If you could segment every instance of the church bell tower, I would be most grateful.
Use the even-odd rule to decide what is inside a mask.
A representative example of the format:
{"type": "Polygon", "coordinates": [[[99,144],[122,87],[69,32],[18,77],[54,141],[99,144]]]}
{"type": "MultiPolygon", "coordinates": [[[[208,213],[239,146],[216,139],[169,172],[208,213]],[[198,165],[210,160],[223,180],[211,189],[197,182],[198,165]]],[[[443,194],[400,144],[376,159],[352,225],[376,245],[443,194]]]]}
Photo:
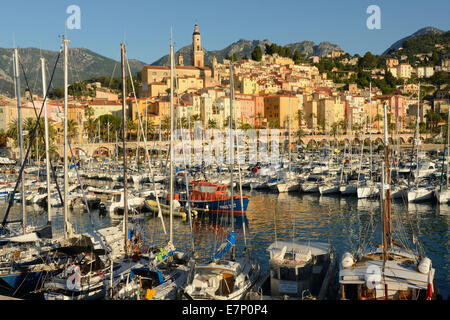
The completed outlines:
{"type": "Polygon", "coordinates": [[[204,54],[203,49],[201,45],[201,37],[198,29],[198,25],[196,24],[195,24],[193,36],[193,42],[192,44],[193,46],[192,50],[193,54],[193,59],[192,59],[194,67],[204,67],[204,54]]]}

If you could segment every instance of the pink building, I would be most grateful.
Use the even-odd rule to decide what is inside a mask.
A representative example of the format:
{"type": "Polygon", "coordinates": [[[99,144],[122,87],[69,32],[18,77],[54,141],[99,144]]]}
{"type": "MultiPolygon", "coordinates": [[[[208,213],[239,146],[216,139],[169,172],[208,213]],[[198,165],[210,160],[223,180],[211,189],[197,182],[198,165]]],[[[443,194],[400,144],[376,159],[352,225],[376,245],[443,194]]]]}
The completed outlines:
{"type": "Polygon", "coordinates": [[[235,101],[239,102],[240,110],[241,114],[238,116],[238,120],[242,123],[247,123],[254,127],[255,124],[255,116],[254,112],[255,108],[255,102],[253,98],[255,96],[246,94],[240,94],[236,93],[235,96],[235,101]]]}
{"type": "Polygon", "coordinates": [[[392,118],[391,121],[397,123],[398,127],[399,131],[400,130],[404,129],[405,116],[406,108],[406,104],[405,97],[401,95],[381,95],[383,96],[378,96],[377,99],[380,99],[384,104],[385,100],[388,104],[387,106],[388,108],[388,112],[392,114],[392,118]]]}

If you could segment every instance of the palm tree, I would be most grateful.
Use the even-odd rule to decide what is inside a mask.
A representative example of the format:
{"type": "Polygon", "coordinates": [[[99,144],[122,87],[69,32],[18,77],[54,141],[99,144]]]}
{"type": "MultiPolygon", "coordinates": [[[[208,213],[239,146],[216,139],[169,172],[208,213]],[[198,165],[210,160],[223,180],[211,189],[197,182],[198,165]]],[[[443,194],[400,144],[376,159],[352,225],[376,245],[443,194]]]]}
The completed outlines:
{"type": "Polygon", "coordinates": [[[347,134],[347,122],[349,121],[345,120],[340,120],[338,123],[338,127],[342,130],[343,134],[347,134]]]}
{"type": "Polygon", "coordinates": [[[306,134],[304,130],[300,128],[296,133],[297,134],[295,134],[299,141],[300,140],[306,135],[306,134]]]}
{"type": "MultiPolygon", "coordinates": [[[[223,123],[223,127],[225,128],[229,128],[230,124],[230,117],[229,115],[223,123]]],[[[233,121],[232,126],[233,129],[237,128],[236,127],[235,121],[233,121]]]]}
{"type": "Polygon", "coordinates": [[[297,115],[298,125],[301,126],[302,124],[302,122],[304,118],[304,114],[303,110],[299,109],[298,108],[297,113],[296,117],[297,115]]]}
{"type": "Polygon", "coordinates": [[[336,135],[338,134],[339,127],[338,123],[334,122],[333,123],[331,127],[331,134],[333,135],[334,139],[336,139],[336,135]]]}
{"type": "Polygon", "coordinates": [[[278,120],[274,119],[273,119],[271,120],[270,120],[268,124],[269,128],[274,129],[280,129],[280,125],[278,120]]]}
{"type": "Polygon", "coordinates": [[[216,129],[217,127],[217,121],[214,119],[209,119],[208,122],[208,129],[216,129]]]}
{"type": "Polygon", "coordinates": [[[114,136],[114,132],[119,131],[121,127],[122,123],[122,119],[118,116],[110,114],[106,114],[99,116],[94,122],[94,128],[96,128],[100,127],[100,134],[101,138],[104,142],[108,140],[108,130],[110,133],[110,138],[114,136]]]}
{"type": "MultiPolygon", "coordinates": [[[[36,134],[31,151],[31,157],[35,157],[38,150],[39,150],[39,157],[44,155],[45,149],[45,140],[43,128],[44,128],[44,120],[42,117],[40,120],[40,126],[41,130],[37,129],[36,134]]],[[[35,118],[28,118],[23,121],[23,131],[27,134],[23,136],[24,146],[24,150],[26,150],[31,140],[32,135],[37,122],[35,118]]],[[[18,145],[18,123],[17,118],[9,123],[8,128],[5,134],[5,137],[10,138],[14,141],[14,146],[17,147],[18,145]]],[[[53,125],[50,123],[48,124],[49,138],[49,149],[54,150],[53,142],[56,134],[56,131],[53,125]]]]}
{"type": "Polygon", "coordinates": [[[161,122],[161,130],[168,132],[170,130],[171,124],[170,126],[171,120],[170,122],[170,117],[167,116],[163,118],[161,122]]]}
{"type": "Polygon", "coordinates": [[[93,107],[88,105],[86,105],[84,110],[84,114],[86,121],[84,121],[84,129],[88,135],[88,139],[91,140],[95,134],[96,130],[96,123],[93,118],[94,112],[95,114],[93,107]]]}
{"type": "Polygon", "coordinates": [[[126,120],[127,133],[129,141],[131,141],[133,132],[134,134],[134,135],[135,140],[137,136],[136,134],[137,126],[135,122],[132,119],[128,118],[126,120]]]}
{"type": "Polygon", "coordinates": [[[0,129],[0,147],[6,147],[7,143],[7,136],[5,131],[3,130],[5,129],[0,129]]]}
{"type": "Polygon", "coordinates": [[[259,128],[263,127],[262,126],[262,121],[260,121],[264,118],[263,117],[261,112],[258,112],[257,115],[256,119],[257,119],[256,127],[259,128]]]}
{"type": "Polygon", "coordinates": [[[443,120],[440,114],[430,109],[429,109],[426,114],[425,116],[427,120],[427,126],[430,130],[431,131],[436,131],[434,130],[438,127],[438,123],[443,120]]]}
{"type": "Polygon", "coordinates": [[[241,123],[239,127],[239,129],[241,129],[245,131],[250,130],[248,129],[252,129],[252,126],[248,123],[241,123]]]}
{"type": "Polygon", "coordinates": [[[67,122],[67,126],[68,134],[67,132],[68,136],[69,142],[75,137],[78,131],[78,125],[76,121],[72,119],[69,119],[67,122]]]}
{"type": "Polygon", "coordinates": [[[384,119],[383,118],[382,115],[378,113],[374,118],[374,120],[377,124],[377,129],[379,132],[380,128],[380,121],[384,119]]]}
{"type": "Polygon", "coordinates": [[[309,114],[309,118],[311,119],[311,125],[313,132],[314,135],[314,129],[315,131],[314,124],[314,118],[316,117],[314,113],[310,113],[312,114],[309,114]]]}

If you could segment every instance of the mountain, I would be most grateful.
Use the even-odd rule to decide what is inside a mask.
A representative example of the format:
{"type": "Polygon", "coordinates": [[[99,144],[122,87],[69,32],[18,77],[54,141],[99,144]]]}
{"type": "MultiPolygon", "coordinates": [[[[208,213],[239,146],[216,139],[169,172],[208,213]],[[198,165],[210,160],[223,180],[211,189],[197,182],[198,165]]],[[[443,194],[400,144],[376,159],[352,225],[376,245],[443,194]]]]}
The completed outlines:
{"type": "Polygon", "coordinates": [[[398,50],[401,46],[402,48],[405,41],[418,36],[423,35],[439,35],[445,33],[445,31],[432,27],[428,26],[428,27],[423,28],[408,36],[397,41],[393,44],[384,52],[383,51],[383,55],[386,55],[392,52],[398,50]]]}
{"type": "MultiPolygon", "coordinates": [[[[90,78],[103,76],[110,77],[120,77],[120,62],[114,60],[103,56],[85,48],[71,48],[68,55],[69,63],[69,83],[90,79],[90,78]]],[[[40,56],[46,58],[47,78],[49,82],[58,53],[57,51],[42,50],[35,48],[19,48],[20,63],[23,65],[31,91],[40,95],[42,94],[41,68],[40,56]]],[[[0,48],[0,92],[14,97],[14,83],[12,61],[13,49],[0,48]]],[[[64,80],[62,64],[63,60],[63,54],[61,54],[54,76],[52,84],[52,88],[59,88],[63,87],[64,80]]],[[[133,59],[129,59],[130,68],[133,75],[141,71],[143,67],[146,63],[133,59]]],[[[25,91],[26,82],[21,67],[19,70],[22,90],[25,91]]]]}
{"type": "MultiPolygon", "coordinates": [[[[254,40],[252,41],[241,39],[220,50],[213,50],[211,51],[205,50],[205,65],[210,65],[213,57],[215,56],[220,63],[227,55],[231,56],[235,53],[238,58],[241,58],[246,55],[250,58],[252,52],[256,46],[260,46],[264,53],[266,43],[269,45],[272,43],[268,40],[254,40]]],[[[334,44],[327,42],[323,42],[318,45],[311,41],[304,41],[302,42],[289,44],[285,45],[291,49],[293,53],[296,50],[309,56],[317,55],[321,57],[324,56],[333,51],[341,51],[340,47],[334,44]]],[[[192,65],[192,45],[187,45],[176,52],[176,61],[179,52],[182,52],[184,65],[192,65]]],[[[151,64],[153,65],[160,66],[169,65],[169,56],[166,55],[151,64]]]]}

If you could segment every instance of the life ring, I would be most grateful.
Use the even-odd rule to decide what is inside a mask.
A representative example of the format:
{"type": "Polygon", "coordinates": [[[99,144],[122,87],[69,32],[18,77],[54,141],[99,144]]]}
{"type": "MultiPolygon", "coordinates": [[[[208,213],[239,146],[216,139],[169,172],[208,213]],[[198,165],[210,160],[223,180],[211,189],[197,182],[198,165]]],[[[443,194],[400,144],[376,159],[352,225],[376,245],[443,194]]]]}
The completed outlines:
{"type": "Polygon", "coordinates": [[[104,274],[103,270],[98,270],[98,272],[97,272],[99,277],[101,278],[99,279],[104,279],[105,278],[105,274],[104,274]]]}

